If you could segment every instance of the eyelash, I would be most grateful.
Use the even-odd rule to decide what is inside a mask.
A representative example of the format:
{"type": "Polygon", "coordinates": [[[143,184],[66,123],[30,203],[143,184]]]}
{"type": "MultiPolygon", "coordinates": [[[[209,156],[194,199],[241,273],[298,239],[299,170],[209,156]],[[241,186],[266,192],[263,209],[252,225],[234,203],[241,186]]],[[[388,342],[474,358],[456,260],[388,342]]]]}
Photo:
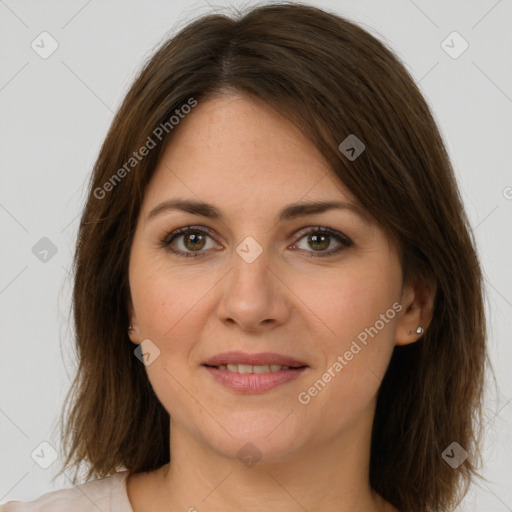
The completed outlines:
{"type": "MultiPolygon", "coordinates": [[[[205,251],[189,252],[185,252],[172,248],[171,243],[178,237],[188,233],[197,233],[206,235],[213,238],[209,231],[203,228],[192,226],[187,226],[176,230],[168,234],[160,242],[160,246],[170,252],[182,257],[205,257],[205,251]]],[[[298,241],[299,241],[307,235],[314,233],[319,233],[326,234],[337,239],[342,245],[334,250],[332,250],[325,252],[305,251],[308,252],[312,252],[311,257],[323,257],[334,256],[346,248],[350,247],[354,244],[349,238],[335,230],[324,227],[312,227],[307,231],[302,233],[298,241]]],[[[297,242],[293,244],[295,246],[297,242]]]]}

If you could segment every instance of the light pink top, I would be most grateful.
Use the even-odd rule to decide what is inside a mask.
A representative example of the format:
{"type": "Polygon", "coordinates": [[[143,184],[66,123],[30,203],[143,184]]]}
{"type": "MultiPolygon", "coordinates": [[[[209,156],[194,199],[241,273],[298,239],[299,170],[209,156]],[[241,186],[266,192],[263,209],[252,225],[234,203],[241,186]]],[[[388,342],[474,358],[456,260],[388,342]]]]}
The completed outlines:
{"type": "Polygon", "coordinates": [[[11,501],[0,505],[0,512],[99,512],[133,512],[128,496],[126,486],[126,479],[129,471],[123,471],[106,478],[98,479],[70,488],[46,493],[34,501],[30,502],[11,501]]]}

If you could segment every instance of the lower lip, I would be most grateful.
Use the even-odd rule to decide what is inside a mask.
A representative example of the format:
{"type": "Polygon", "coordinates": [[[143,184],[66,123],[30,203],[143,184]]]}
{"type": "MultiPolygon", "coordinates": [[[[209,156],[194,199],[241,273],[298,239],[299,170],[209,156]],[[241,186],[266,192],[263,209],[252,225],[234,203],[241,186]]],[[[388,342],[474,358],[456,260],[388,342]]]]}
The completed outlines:
{"type": "Polygon", "coordinates": [[[265,392],[275,388],[280,385],[291,381],[295,379],[305,371],[308,367],[284,370],[280,370],[275,372],[243,374],[220,369],[213,367],[203,365],[218,382],[233,390],[245,393],[254,394],[265,392]]]}

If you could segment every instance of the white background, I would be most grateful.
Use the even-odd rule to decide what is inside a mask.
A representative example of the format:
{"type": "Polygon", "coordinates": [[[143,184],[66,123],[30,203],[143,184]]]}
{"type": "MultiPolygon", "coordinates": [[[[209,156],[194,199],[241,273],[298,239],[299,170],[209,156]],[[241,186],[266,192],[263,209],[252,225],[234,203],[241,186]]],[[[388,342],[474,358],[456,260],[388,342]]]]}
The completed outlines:
{"type": "MultiPolygon", "coordinates": [[[[0,397],[0,504],[13,499],[29,501],[48,491],[72,486],[66,475],[52,481],[59,461],[43,470],[30,456],[43,440],[57,448],[57,421],[65,393],[75,372],[69,311],[71,286],[69,270],[88,177],[114,114],[143,62],[161,42],[193,18],[212,10],[206,1],[114,1],[84,0],[67,2],[0,0],[0,226],[1,232],[0,303],[1,320],[0,397]],[[60,46],[48,59],[41,58],[30,46],[43,30],[49,32],[60,46]],[[59,251],[44,264],[32,252],[32,248],[42,237],[48,237],[59,251]]],[[[484,480],[475,483],[458,511],[512,512],[512,490],[509,484],[512,471],[512,373],[508,366],[512,359],[512,273],[510,269],[512,250],[512,128],[512,0],[450,1],[391,0],[339,1],[313,2],[356,21],[396,51],[418,83],[435,116],[450,153],[478,245],[486,280],[490,352],[497,379],[497,391],[490,380],[486,409],[484,480]],[[455,60],[445,52],[440,43],[455,30],[470,44],[467,50],[455,60]]],[[[239,2],[219,2],[214,6],[245,5],[239,2]]]]}

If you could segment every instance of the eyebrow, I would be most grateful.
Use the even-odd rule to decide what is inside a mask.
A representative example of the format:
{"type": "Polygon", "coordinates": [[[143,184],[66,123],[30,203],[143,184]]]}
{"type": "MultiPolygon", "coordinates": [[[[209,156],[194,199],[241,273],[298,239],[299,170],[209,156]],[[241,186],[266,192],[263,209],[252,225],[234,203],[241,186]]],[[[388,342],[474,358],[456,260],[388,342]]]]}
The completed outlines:
{"type": "MultiPolygon", "coordinates": [[[[322,201],[318,202],[309,202],[293,203],[288,205],[282,209],[277,218],[278,222],[286,221],[309,215],[319,214],[334,209],[352,211],[362,218],[365,222],[370,223],[370,218],[367,212],[359,205],[355,203],[347,201],[322,201]]],[[[170,199],[161,203],[151,210],[146,219],[146,222],[162,213],[170,211],[181,211],[224,222],[224,217],[222,213],[218,208],[211,204],[197,201],[180,199],[170,199]]]]}

